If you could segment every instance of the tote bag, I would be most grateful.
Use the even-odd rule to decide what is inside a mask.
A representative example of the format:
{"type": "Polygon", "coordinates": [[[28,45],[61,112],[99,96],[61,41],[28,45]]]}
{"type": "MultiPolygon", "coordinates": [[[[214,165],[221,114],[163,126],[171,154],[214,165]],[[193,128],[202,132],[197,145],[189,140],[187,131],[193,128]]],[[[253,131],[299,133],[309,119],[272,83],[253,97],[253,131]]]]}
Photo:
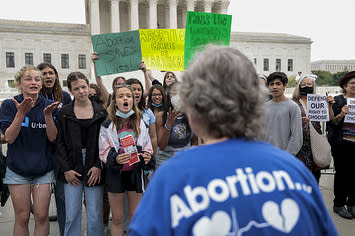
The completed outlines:
{"type": "Polygon", "coordinates": [[[332,156],[331,155],[331,147],[328,141],[326,136],[319,134],[310,122],[309,124],[310,134],[311,148],[312,150],[313,160],[316,165],[321,168],[326,168],[330,166],[332,156]]]}

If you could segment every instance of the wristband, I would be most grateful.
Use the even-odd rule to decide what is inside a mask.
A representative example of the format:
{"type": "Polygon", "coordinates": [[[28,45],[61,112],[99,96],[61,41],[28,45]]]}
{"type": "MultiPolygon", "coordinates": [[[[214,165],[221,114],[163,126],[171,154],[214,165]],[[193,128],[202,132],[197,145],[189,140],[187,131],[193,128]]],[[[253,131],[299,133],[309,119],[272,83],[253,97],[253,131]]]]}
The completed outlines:
{"type": "Polygon", "coordinates": [[[336,125],[340,124],[339,123],[337,120],[336,116],[334,116],[332,120],[332,123],[336,125]]]}
{"type": "Polygon", "coordinates": [[[165,122],[164,126],[167,130],[171,131],[172,127],[167,126],[165,122]]]}

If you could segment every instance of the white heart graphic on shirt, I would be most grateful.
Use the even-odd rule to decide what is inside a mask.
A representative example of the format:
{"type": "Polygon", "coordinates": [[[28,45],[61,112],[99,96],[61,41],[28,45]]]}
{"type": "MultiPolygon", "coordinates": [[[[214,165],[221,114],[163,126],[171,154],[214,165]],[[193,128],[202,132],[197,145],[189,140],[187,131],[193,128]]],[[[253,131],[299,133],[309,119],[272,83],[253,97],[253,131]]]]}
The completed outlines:
{"type": "Polygon", "coordinates": [[[212,215],[211,219],[205,216],[199,219],[195,224],[193,228],[193,235],[196,236],[224,236],[228,234],[230,230],[231,226],[231,220],[228,214],[222,211],[217,211],[212,215]]]}
{"type": "Polygon", "coordinates": [[[299,208],[297,204],[294,200],[290,199],[284,199],[281,203],[281,212],[278,204],[272,201],[265,202],[262,208],[262,213],[264,218],[270,225],[279,230],[286,233],[289,233],[293,228],[297,222],[299,218],[300,212],[299,208]]]}

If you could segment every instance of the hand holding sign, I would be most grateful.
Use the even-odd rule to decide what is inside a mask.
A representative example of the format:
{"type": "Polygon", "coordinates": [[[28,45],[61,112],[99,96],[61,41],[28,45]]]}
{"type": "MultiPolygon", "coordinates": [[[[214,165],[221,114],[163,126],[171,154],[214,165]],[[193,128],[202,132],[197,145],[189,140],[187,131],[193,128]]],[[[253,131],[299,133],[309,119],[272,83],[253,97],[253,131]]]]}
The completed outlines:
{"type": "Polygon", "coordinates": [[[139,33],[138,31],[131,31],[127,32],[104,34],[94,35],[91,37],[93,46],[93,51],[96,52],[100,59],[95,61],[95,64],[98,76],[105,75],[113,74],[132,71],[139,70],[139,66],[142,60],[139,33]]]}
{"type": "Polygon", "coordinates": [[[329,121],[329,109],[328,105],[327,96],[323,95],[309,94],[307,94],[307,117],[312,121],[329,121]]]}
{"type": "Polygon", "coordinates": [[[346,114],[344,119],[344,123],[355,123],[355,98],[348,98],[347,101],[347,105],[346,105],[342,108],[342,112],[345,114],[346,114]]]}

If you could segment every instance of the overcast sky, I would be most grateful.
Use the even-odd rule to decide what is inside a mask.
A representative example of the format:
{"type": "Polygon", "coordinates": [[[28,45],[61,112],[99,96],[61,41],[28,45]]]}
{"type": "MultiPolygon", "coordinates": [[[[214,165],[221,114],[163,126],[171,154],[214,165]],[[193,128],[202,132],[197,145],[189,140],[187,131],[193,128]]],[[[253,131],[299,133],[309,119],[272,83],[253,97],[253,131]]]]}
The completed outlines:
{"type": "MultiPolygon", "coordinates": [[[[354,28],[355,16],[354,12],[355,6],[355,0],[249,0],[232,0],[229,9],[229,14],[233,15],[232,31],[286,33],[310,38],[313,42],[312,47],[312,61],[324,59],[355,59],[355,32],[354,28]]],[[[80,23],[85,23],[85,19],[84,0],[0,0],[0,19],[6,19],[27,20],[57,22],[80,23]]]]}

